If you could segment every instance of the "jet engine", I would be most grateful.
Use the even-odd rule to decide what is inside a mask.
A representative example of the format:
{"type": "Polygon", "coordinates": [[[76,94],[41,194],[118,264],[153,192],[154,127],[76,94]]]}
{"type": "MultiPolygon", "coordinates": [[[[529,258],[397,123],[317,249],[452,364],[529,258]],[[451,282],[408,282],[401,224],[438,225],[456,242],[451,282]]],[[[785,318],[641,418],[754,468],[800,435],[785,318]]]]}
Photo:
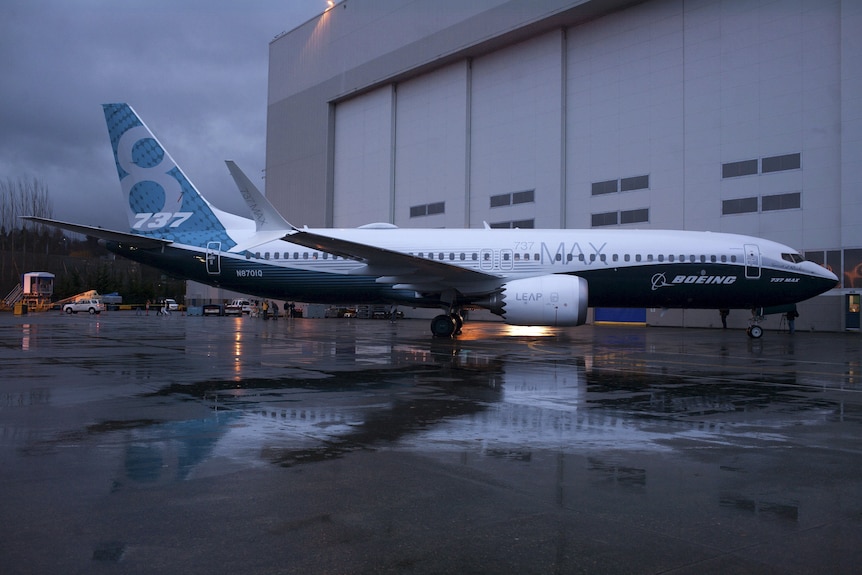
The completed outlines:
{"type": "Polygon", "coordinates": [[[588,285],[586,280],[578,276],[553,274],[514,280],[506,283],[484,303],[491,312],[503,317],[506,323],[514,325],[567,326],[577,326],[585,323],[587,314],[588,294],[588,285]]]}

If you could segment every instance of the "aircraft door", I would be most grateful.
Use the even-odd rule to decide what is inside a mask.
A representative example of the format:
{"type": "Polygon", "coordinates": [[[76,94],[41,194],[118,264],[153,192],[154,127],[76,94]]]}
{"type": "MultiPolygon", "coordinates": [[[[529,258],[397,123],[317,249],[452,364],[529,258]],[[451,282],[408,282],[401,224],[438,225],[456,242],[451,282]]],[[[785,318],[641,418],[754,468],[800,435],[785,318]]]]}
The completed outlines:
{"type": "Polygon", "coordinates": [[[744,244],[745,260],[745,277],[748,279],[759,279],[761,275],[761,256],[758,245],[754,244],[744,244]]]}
{"type": "Polygon", "coordinates": [[[509,249],[504,249],[500,251],[500,266],[502,270],[513,270],[513,250],[509,249]]]}
{"type": "Polygon", "coordinates": [[[493,250],[489,249],[482,249],[480,253],[480,268],[484,270],[490,270],[494,268],[493,250]]]}
{"type": "Polygon", "coordinates": [[[217,241],[212,241],[207,243],[206,256],[206,263],[207,273],[210,275],[220,275],[220,252],[221,242],[217,241]]]}

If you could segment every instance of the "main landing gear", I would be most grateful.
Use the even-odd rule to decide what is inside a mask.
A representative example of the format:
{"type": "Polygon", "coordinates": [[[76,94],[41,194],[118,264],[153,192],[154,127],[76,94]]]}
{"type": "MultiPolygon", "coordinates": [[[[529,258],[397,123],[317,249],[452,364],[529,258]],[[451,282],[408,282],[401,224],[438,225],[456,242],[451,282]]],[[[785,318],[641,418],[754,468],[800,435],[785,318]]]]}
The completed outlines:
{"type": "Polygon", "coordinates": [[[434,317],[431,322],[431,331],[434,337],[447,338],[460,334],[463,326],[463,318],[460,313],[454,311],[447,314],[442,314],[434,317]]]}

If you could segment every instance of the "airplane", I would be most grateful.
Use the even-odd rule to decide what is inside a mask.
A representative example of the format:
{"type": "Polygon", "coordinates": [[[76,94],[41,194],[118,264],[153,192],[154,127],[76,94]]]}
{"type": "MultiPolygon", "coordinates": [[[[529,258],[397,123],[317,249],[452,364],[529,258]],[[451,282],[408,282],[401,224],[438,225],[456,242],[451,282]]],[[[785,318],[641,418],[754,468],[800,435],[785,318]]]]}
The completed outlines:
{"type": "MultiPolygon", "coordinates": [[[[461,333],[463,310],[484,308],[513,325],[576,326],[586,323],[588,307],[732,309],[753,310],[801,302],[836,287],[839,278],[825,268],[804,258],[792,247],[753,236],[700,231],[611,229],[490,229],[404,229],[385,223],[346,229],[297,227],[287,222],[233,161],[226,164],[252,214],[252,219],[221,211],[205,199],[130,105],[122,102],[102,105],[128,216],[129,229],[123,232],[32,216],[26,219],[101,239],[109,251],[160,269],[172,275],[258,297],[326,304],[382,304],[441,309],[431,322],[432,336],[448,338],[461,333]]],[[[747,334],[754,339],[762,336],[761,318],[754,310],[747,334]]]]}

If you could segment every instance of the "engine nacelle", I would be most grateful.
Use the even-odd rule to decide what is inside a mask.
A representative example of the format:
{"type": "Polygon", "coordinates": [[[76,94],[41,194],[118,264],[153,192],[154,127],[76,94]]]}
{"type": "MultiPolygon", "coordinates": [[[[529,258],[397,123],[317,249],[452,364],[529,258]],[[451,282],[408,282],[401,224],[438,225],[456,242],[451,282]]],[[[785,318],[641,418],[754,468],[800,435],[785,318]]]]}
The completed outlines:
{"type": "Polygon", "coordinates": [[[514,325],[562,326],[577,326],[585,323],[587,315],[588,293],[588,285],[586,280],[578,276],[553,274],[543,276],[513,280],[503,285],[500,290],[486,302],[490,311],[503,317],[506,323],[514,325]]]}

